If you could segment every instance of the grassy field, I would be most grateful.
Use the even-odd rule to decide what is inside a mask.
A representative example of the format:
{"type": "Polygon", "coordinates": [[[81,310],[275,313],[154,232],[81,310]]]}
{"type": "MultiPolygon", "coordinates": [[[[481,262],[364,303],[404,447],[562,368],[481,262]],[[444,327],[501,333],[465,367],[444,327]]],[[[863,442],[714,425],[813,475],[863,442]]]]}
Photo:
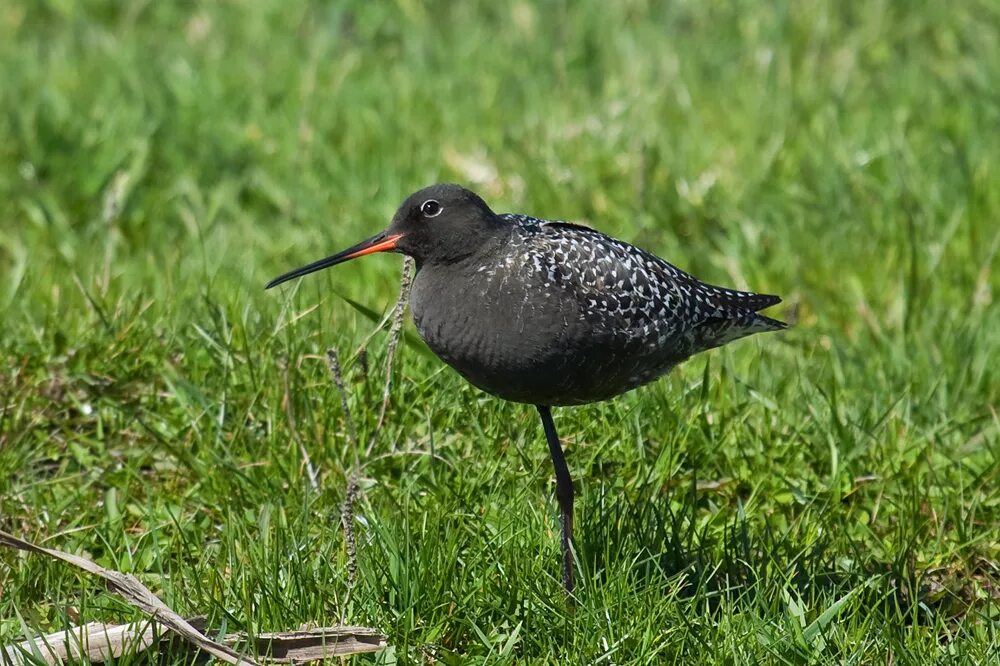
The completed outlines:
{"type": "MultiPolygon", "coordinates": [[[[357,663],[822,664],[984,664],[1000,649],[1000,16],[996,3],[874,2],[415,2],[4,0],[0,16],[0,529],[133,573],[183,615],[206,615],[213,629],[258,632],[340,622],[378,627],[392,647],[357,663]],[[400,258],[375,256],[266,293],[266,280],[381,230],[407,193],[441,179],[477,188],[495,208],[577,220],[639,244],[712,282],[782,294],[786,302],[771,312],[796,326],[695,358],[661,381],[606,404],[555,411],[577,487],[578,602],[570,611],[560,589],[557,510],[550,462],[535,410],[482,395],[414,343],[400,345],[385,426],[375,433],[389,336],[349,301],[388,313],[399,289],[400,258]],[[357,584],[350,590],[340,508],[356,454],[324,353],[332,346],[344,359],[348,402],[364,448],[356,510],[357,584]]],[[[120,621],[141,617],[96,581],[37,557],[0,551],[0,643],[85,620],[120,621]]]]}

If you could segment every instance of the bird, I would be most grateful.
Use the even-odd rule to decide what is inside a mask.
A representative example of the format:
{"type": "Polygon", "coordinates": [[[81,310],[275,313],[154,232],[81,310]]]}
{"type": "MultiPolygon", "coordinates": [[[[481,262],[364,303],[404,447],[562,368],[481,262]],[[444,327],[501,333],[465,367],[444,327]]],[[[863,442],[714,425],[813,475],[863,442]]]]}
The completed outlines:
{"type": "Polygon", "coordinates": [[[649,252],[584,225],[511,213],[496,214],[479,195],[459,185],[441,182],[407,196],[385,230],[342,251],[286,273],[268,282],[266,288],[372,253],[393,252],[411,256],[416,267],[408,302],[416,330],[432,351],[475,387],[502,399],[536,407],[554,468],[561,526],[562,583],[567,595],[573,596],[573,484],[552,415],[552,407],[580,405],[607,400],[655,380],[691,356],[753,334],[784,329],[787,324],[758,312],[781,302],[781,297],[710,285],[649,252]]]}

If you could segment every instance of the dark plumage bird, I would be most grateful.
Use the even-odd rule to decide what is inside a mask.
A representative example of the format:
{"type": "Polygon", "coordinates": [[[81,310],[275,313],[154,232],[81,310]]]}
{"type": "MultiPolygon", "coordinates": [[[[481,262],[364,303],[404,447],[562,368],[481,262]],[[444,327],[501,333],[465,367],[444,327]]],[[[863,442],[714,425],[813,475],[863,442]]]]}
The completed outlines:
{"type": "Polygon", "coordinates": [[[781,330],[787,325],[757,312],[780,302],[781,298],[709,285],[650,253],[586,227],[561,221],[549,221],[518,214],[495,214],[477,194],[454,184],[437,184],[414,193],[403,202],[386,230],[337,254],[272,279],[267,287],[370,253],[392,251],[413,257],[417,270],[409,299],[416,329],[432,350],[473,385],[504,399],[537,406],[556,472],[557,494],[562,516],[563,585],[571,593],[573,585],[571,543],[574,490],[550,412],[551,406],[583,404],[608,399],[656,379],[692,355],[758,332],[781,330]]]}

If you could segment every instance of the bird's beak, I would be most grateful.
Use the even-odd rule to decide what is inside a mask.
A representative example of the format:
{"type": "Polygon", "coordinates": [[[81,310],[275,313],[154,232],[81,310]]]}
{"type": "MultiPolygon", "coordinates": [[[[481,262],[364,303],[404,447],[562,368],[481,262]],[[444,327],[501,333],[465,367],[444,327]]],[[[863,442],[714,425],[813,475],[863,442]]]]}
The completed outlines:
{"type": "Polygon", "coordinates": [[[384,231],[338,253],[296,269],[282,275],[268,282],[264,289],[268,289],[295,278],[362,256],[378,252],[392,251],[396,249],[398,240],[402,238],[402,234],[389,234],[384,231]]]}

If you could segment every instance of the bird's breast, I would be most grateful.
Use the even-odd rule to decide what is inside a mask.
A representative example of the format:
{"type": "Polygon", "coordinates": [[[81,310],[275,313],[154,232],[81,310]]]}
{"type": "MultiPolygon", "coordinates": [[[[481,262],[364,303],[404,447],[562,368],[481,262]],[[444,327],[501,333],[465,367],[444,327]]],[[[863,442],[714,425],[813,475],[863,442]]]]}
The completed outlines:
{"type": "Polygon", "coordinates": [[[567,304],[541,296],[524,281],[500,271],[489,272],[473,269],[458,277],[455,271],[445,271],[425,266],[415,277],[411,298],[411,307],[418,332],[433,350],[444,360],[463,373],[480,374],[522,370],[546,354],[575,323],[578,314],[567,304]]]}
{"type": "Polygon", "coordinates": [[[586,302],[572,297],[544,271],[526,270],[515,254],[496,263],[462,268],[426,266],[418,270],[411,293],[411,308],[417,331],[435,353],[470,382],[488,392],[513,401],[552,405],[585,403],[605,399],[653,379],[667,369],[658,363],[649,364],[623,336],[606,327],[595,326],[586,302]]]}

